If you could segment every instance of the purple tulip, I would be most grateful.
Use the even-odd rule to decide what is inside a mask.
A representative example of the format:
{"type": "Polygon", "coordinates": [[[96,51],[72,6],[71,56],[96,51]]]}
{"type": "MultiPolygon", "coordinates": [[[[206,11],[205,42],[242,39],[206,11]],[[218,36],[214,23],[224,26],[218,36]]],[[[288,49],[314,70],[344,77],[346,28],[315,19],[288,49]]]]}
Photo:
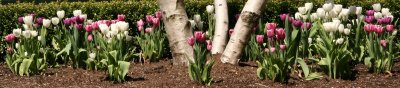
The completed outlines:
{"type": "Polygon", "coordinates": [[[300,27],[303,29],[310,29],[311,27],[311,23],[307,22],[303,23],[304,24],[300,27]]]}
{"type": "Polygon", "coordinates": [[[262,44],[264,40],[264,35],[256,35],[256,41],[258,44],[262,44]]]}
{"type": "Polygon", "coordinates": [[[152,19],[153,25],[154,26],[152,27],[157,28],[160,24],[159,18],[154,18],[152,19]]]}
{"type": "Polygon", "coordinates": [[[42,25],[44,17],[39,17],[36,19],[36,23],[40,25],[42,25]]]}
{"type": "Polygon", "coordinates": [[[390,24],[392,20],[392,18],[390,17],[386,17],[382,18],[383,23],[386,24],[390,24]]]}
{"type": "Polygon", "coordinates": [[[91,34],[89,34],[87,38],[88,41],[91,42],[93,41],[93,35],[91,34]]]}
{"type": "Polygon", "coordinates": [[[293,23],[294,19],[295,18],[291,17],[289,19],[289,23],[293,23]]]}
{"type": "Polygon", "coordinates": [[[162,17],[162,12],[161,11],[157,11],[155,14],[156,18],[161,19],[162,17]]]}
{"type": "Polygon", "coordinates": [[[366,24],[365,26],[364,24],[364,30],[369,33],[374,31],[374,25],[370,24],[366,24]]]}
{"type": "Polygon", "coordinates": [[[74,27],[78,30],[82,30],[83,26],[82,24],[75,24],[74,27]]]}
{"type": "Polygon", "coordinates": [[[85,28],[86,32],[91,33],[93,30],[93,26],[91,25],[86,25],[85,28]]]}
{"type": "Polygon", "coordinates": [[[123,14],[119,14],[117,17],[118,21],[124,21],[125,19],[125,15],[123,14]]]}
{"type": "Polygon", "coordinates": [[[77,22],[79,18],[80,17],[74,16],[76,17],[71,17],[70,20],[71,23],[77,23],[77,22]]]}
{"type": "Polygon", "coordinates": [[[394,25],[386,25],[386,30],[389,32],[393,32],[394,28],[394,25]]]}
{"type": "Polygon", "coordinates": [[[304,23],[300,20],[293,20],[292,24],[296,27],[301,27],[303,24],[304,23]]]}
{"type": "Polygon", "coordinates": [[[374,16],[374,12],[376,11],[373,10],[367,10],[366,13],[367,16],[374,16]]]}
{"type": "Polygon", "coordinates": [[[71,24],[71,19],[69,18],[65,18],[67,19],[63,19],[65,20],[63,21],[65,26],[70,26],[71,24]]]}
{"type": "Polygon", "coordinates": [[[287,14],[281,14],[280,15],[279,14],[281,21],[285,22],[286,18],[290,16],[287,14]]]}
{"type": "Polygon", "coordinates": [[[25,23],[24,22],[23,17],[24,19],[23,15],[22,17],[18,17],[18,22],[21,24],[25,23]]]}
{"type": "Polygon", "coordinates": [[[375,19],[375,17],[373,16],[365,16],[365,22],[370,23],[372,23],[375,19]]]}
{"type": "Polygon", "coordinates": [[[187,43],[191,46],[193,46],[195,42],[195,38],[192,36],[187,39],[187,43]]]}
{"type": "Polygon", "coordinates": [[[381,19],[377,19],[378,24],[384,24],[383,20],[384,20],[382,17],[381,19]]]}
{"type": "Polygon", "coordinates": [[[5,41],[10,43],[14,41],[16,38],[17,37],[13,34],[9,34],[5,36],[5,41]]]}
{"type": "Polygon", "coordinates": [[[276,31],[276,37],[278,40],[282,40],[285,39],[285,30],[282,28],[278,28],[276,31]]]}
{"type": "Polygon", "coordinates": [[[82,16],[78,16],[76,22],[79,23],[84,23],[84,22],[86,19],[82,16]]]}

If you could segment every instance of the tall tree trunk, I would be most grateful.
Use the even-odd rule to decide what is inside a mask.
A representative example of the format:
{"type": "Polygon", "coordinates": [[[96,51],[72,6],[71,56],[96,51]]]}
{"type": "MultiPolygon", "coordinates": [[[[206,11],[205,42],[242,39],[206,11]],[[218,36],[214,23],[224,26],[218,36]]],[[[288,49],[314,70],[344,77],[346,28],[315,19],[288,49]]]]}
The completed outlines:
{"type": "Polygon", "coordinates": [[[227,36],[228,32],[227,32],[229,28],[228,29],[229,22],[228,17],[229,19],[228,12],[227,1],[225,0],[216,0],[214,1],[215,11],[215,15],[216,19],[215,26],[215,32],[212,44],[213,44],[212,49],[212,54],[222,54],[226,46],[227,42],[227,36]]]}
{"type": "Polygon", "coordinates": [[[185,10],[184,1],[185,0],[157,0],[159,6],[163,14],[163,18],[162,18],[165,25],[165,29],[166,31],[169,44],[173,58],[173,61],[174,65],[183,64],[188,64],[188,60],[194,61],[193,60],[194,56],[193,55],[193,49],[186,41],[188,37],[193,36],[190,24],[188,20],[187,14],[185,10]]]}
{"type": "Polygon", "coordinates": [[[237,65],[241,55],[244,47],[247,43],[249,35],[254,25],[255,24],[256,24],[261,12],[261,8],[263,7],[266,0],[248,0],[245,6],[242,11],[238,21],[235,26],[234,31],[231,38],[230,39],[226,48],[222,55],[221,60],[224,63],[229,63],[235,65],[237,65]]]}

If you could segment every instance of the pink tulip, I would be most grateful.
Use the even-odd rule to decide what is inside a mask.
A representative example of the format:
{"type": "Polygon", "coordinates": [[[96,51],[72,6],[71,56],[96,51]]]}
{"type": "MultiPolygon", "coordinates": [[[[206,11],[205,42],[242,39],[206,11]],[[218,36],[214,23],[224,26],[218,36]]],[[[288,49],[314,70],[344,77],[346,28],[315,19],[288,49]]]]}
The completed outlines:
{"type": "Polygon", "coordinates": [[[161,11],[157,11],[155,14],[156,18],[161,19],[162,17],[162,12],[161,11]]]}
{"type": "Polygon", "coordinates": [[[139,27],[143,27],[145,23],[144,22],[141,18],[138,22],[137,20],[137,26],[139,27]]]}
{"type": "Polygon", "coordinates": [[[264,40],[264,35],[256,35],[256,41],[258,44],[262,44],[264,40]]]}
{"type": "Polygon", "coordinates": [[[273,38],[275,35],[274,30],[267,30],[267,37],[269,38],[273,38]]]}
{"type": "Polygon", "coordinates": [[[364,24],[364,30],[369,33],[374,31],[374,25],[370,24],[366,24],[365,26],[364,24]]]}
{"type": "Polygon", "coordinates": [[[281,46],[280,44],[280,50],[282,50],[282,51],[286,50],[286,45],[282,44],[281,46]]]}
{"type": "Polygon", "coordinates": [[[234,31],[234,29],[230,29],[229,32],[229,34],[231,37],[234,31]]]}
{"type": "Polygon", "coordinates": [[[99,29],[99,25],[98,27],[99,23],[98,22],[94,22],[90,25],[92,26],[94,30],[99,29]]]}
{"type": "Polygon", "coordinates": [[[93,35],[91,34],[89,34],[87,38],[89,42],[92,42],[93,40],[93,35]]]}
{"type": "Polygon", "coordinates": [[[379,35],[383,33],[384,31],[383,27],[380,25],[375,25],[375,33],[379,34],[379,35]]]}
{"type": "Polygon", "coordinates": [[[78,30],[82,30],[83,26],[82,24],[75,24],[74,27],[78,30]]]}
{"type": "Polygon", "coordinates": [[[14,34],[9,34],[5,36],[5,41],[10,43],[14,41],[16,38],[14,34]]]}
{"type": "Polygon", "coordinates": [[[276,37],[278,40],[282,40],[285,39],[285,30],[282,28],[278,28],[276,31],[276,37]]]}
{"type": "Polygon", "coordinates": [[[286,14],[281,14],[279,15],[282,22],[285,22],[286,18],[290,15],[286,14]]]}
{"type": "Polygon", "coordinates": [[[187,39],[187,43],[191,46],[193,46],[195,42],[195,38],[192,36],[187,39]]]}
{"type": "Polygon", "coordinates": [[[291,17],[288,19],[289,23],[293,23],[294,19],[295,18],[291,17]]]}
{"type": "Polygon", "coordinates": [[[206,44],[208,45],[212,45],[212,41],[210,40],[206,40],[206,44]]]}
{"type": "Polygon", "coordinates": [[[147,23],[152,23],[153,22],[153,18],[155,18],[151,15],[147,15],[146,18],[147,23]]]}
{"type": "Polygon", "coordinates": [[[21,24],[25,23],[24,22],[23,18],[25,17],[22,16],[20,17],[18,17],[18,22],[21,24]]]}
{"type": "Polygon", "coordinates": [[[123,14],[119,14],[117,17],[118,21],[124,21],[125,19],[125,15],[123,14]]]}
{"type": "Polygon", "coordinates": [[[303,21],[299,20],[293,20],[292,24],[296,27],[301,27],[303,25],[303,21]]]}
{"type": "Polygon", "coordinates": [[[387,45],[387,41],[385,40],[380,40],[380,44],[384,47],[388,46],[387,45]]]}
{"type": "Polygon", "coordinates": [[[71,24],[71,19],[70,18],[66,18],[66,20],[65,18],[63,22],[65,26],[70,26],[71,24]]]}
{"type": "Polygon", "coordinates": [[[138,29],[139,33],[140,32],[143,30],[143,26],[139,26],[138,29]]]}
{"type": "Polygon", "coordinates": [[[36,23],[40,25],[44,22],[43,21],[44,17],[39,17],[36,19],[36,23]]]}
{"type": "Polygon", "coordinates": [[[377,19],[378,24],[383,24],[384,22],[383,21],[384,19],[382,17],[381,19],[377,19]]]}
{"type": "Polygon", "coordinates": [[[272,53],[275,53],[276,49],[275,47],[272,47],[268,50],[272,53]]]}
{"type": "Polygon", "coordinates": [[[365,22],[370,23],[372,23],[375,19],[375,17],[373,16],[365,16],[365,22]]]}
{"type": "Polygon", "coordinates": [[[195,31],[194,34],[194,36],[196,40],[200,40],[203,33],[202,31],[195,31]]]}
{"type": "Polygon", "coordinates": [[[373,10],[367,10],[366,13],[367,16],[374,16],[374,12],[376,11],[373,10]]]}
{"type": "Polygon", "coordinates": [[[207,45],[207,50],[211,51],[212,47],[212,45],[207,45]]]}
{"type": "Polygon", "coordinates": [[[8,47],[6,51],[7,51],[8,54],[12,54],[13,50],[11,47],[8,47]]]}
{"type": "Polygon", "coordinates": [[[89,33],[93,31],[93,26],[91,25],[86,25],[85,29],[87,33],[88,31],[89,33]]]}
{"type": "Polygon", "coordinates": [[[303,23],[304,24],[300,27],[303,29],[310,29],[311,27],[311,23],[307,22],[303,23]]]}
{"type": "Polygon", "coordinates": [[[394,28],[394,26],[392,25],[386,25],[386,29],[388,32],[392,32],[394,28]]]}
{"type": "Polygon", "coordinates": [[[268,30],[275,30],[277,26],[277,24],[275,23],[267,23],[266,25],[268,30]]]}
{"type": "Polygon", "coordinates": [[[146,27],[145,32],[148,33],[152,32],[152,29],[154,28],[147,28],[146,27]]]}
{"type": "Polygon", "coordinates": [[[197,40],[196,38],[196,40],[200,42],[205,42],[206,38],[206,34],[205,33],[201,33],[203,34],[199,37],[201,38],[197,40]]]}
{"type": "Polygon", "coordinates": [[[159,18],[154,18],[152,19],[153,25],[153,27],[156,28],[159,26],[160,22],[159,23],[159,18]]]}

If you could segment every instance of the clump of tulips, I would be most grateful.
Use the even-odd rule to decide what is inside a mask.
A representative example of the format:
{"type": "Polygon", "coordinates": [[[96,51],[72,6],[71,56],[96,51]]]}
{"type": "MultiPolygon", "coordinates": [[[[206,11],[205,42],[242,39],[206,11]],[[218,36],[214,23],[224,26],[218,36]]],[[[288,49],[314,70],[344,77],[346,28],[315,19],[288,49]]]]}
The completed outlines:
{"type": "Polygon", "coordinates": [[[138,26],[139,35],[136,37],[137,43],[140,46],[141,50],[142,50],[140,55],[142,60],[145,62],[150,61],[150,62],[155,61],[157,61],[162,58],[166,50],[165,51],[166,43],[166,37],[165,32],[163,26],[160,21],[161,21],[162,17],[162,13],[159,11],[158,10],[155,14],[155,17],[151,15],[147,15],[146,17],[146,21],[145,23],[141,18],[140,20],[136,22],[137,28],[138,26]],[[147,23],[148,28],[145,28],[145,24],[147,23]]]}

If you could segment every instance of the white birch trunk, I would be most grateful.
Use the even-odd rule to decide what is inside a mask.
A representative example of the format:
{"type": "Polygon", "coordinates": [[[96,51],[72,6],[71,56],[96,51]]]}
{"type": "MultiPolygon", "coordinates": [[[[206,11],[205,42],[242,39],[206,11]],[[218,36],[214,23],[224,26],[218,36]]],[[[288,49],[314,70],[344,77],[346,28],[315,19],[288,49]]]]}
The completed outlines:
{"type": "Polygon", "coordinates": [[[193,52],[193,48],[188,44],[186,40],[191,36],[193,36],[191,26],[188,20],[187,14],[185,10],[184,1],[185,0],[157,0],[159,6],[163,14],[163,18],[162,18],[165,25],[165,29],[166,31],[169,44],[173,58],[173,64],[175,65],[184,64],[188,64],[188,60],[194,61],[193,60],[194,57],[193,52]]]}
{"type": "Polygon", "coordinates": [[[215,25],[215,32],[214,37],[212,43],[213,44],[212,49],[212,54],[222,54],[226,46],[227,42],[227,36],[228,32],[227,32],[229,28],[228,29],[229,22],[228,18],[229,18],[228,14],[228,10],[227,1],[225,0],[216,0],[214,1],[215,11],[215,16],[216,20],[215,25]]]}
{"type": "Polygon", "coordinates": [[[233,34],[228,43],[226,48],[221,57],[221,62],[223,63],[227,63],[235,65],[239,64],[238,63],[244,47],[247,44],[249,35],[252,29],[254,24],[256,24],[261,12],[261,8],[263,7],[266,0],[248,0],[240,15],[239,19],[235,26],[233,34]]]}

